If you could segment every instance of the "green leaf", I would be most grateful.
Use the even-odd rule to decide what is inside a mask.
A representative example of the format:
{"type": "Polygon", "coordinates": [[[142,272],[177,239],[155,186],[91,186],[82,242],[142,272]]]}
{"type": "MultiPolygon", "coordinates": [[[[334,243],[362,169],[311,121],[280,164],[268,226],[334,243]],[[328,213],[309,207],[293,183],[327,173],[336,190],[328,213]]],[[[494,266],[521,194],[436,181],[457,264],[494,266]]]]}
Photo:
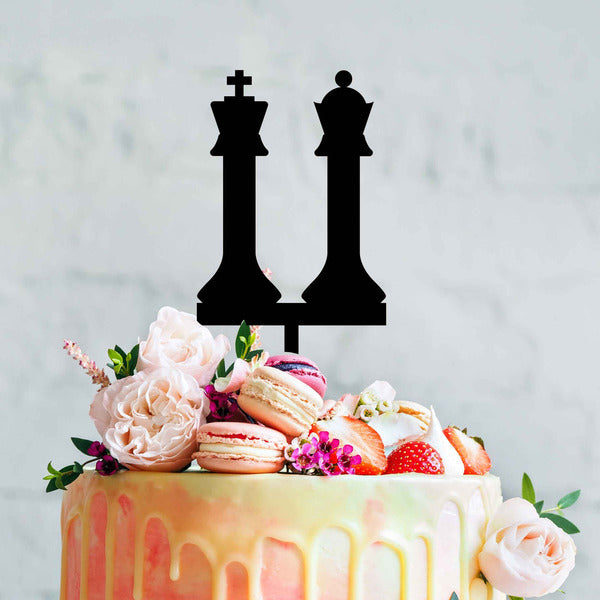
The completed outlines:
{"type": "Polygon", "coordinates": [[[46,493],[47,493],[58,490],[57,489],[56,482],[55,478],[52,478],[49,482],[46,488],[46,493]]]}
{"type": "Polygon", "coordinates": [[[236,356],[239,358],[243,357],[244,353],[247,349],[247,345],[246,340],[251,336],[251,331],[245,320],[241,324],[236,336],[235,345],[236,356]]]}
{"type": "Polygon", "coordinates": [[[64,490],[66,490],[66,488],[63,482],[61,474],[57,475],[53,481],[54,481],[56,488],[64,490]]]}
{"type": "Polygon", "coordinates": [[[51,461],[50,461],[47,466],[47,469],[50,474],[54,475],[58,475],[59,473],[59,471],[58,471],[52,466],[51,461]]]}
{"type": "Polygon", "coordinates": [[[539,516],[541,514],[544,503],[544,501],[542,500],[535,503],[534,502],[534,506],[539,516]]]}
{"type": "Polygon", "coordinates": [[[221,377],[225,376],[225,362],[223,358],[219,363],[216,370],[216,375],[217,377],[221,377]]]}
{"type": "Polygon", "coordinates": [[[74,466],[73,471],[78,474],[82,474],[83,472],[83,467],[79,462],[75,461],[74,462],[74,466]]]}
{"type": "Polygon", "coordinates": [[[450,600],[459,600],[458,595],[457,596],[456,592],[453,592],[450,598],[450,600]]]}
{"type": "Polygon", "coordinates": [[[118,352],[121,357],[123,363],[124,362],[125,362],[126,357],[126,353],[125,352],[122,348],[117,345],[115,345],[115,351],[118,352]]]}
{"type": "Polygon", "coordinates": [[[524,473],[522,480],[522,497],[526,500],[535,505],[536,500],[534,487],[530,478],[527,473],[524,473]]]}
{"type": "Polygon", "coordinates": [[[43,480],[50,480],[54,479],[55,476],[53,475],[48,475],[44,477],[43,476],[43,480]]]}
{"type": "Polygon", "coordinates": [[[559,500],[557,504],[558,508],[562,509],[567,508],[573,505],[579,498],[582,490],[576,490],[566,495],[559,500]]]}
{"type": "Polygon", "coordinates": [[[83,453],[87,455],[92,442],[91,440],[84,439],[82,438],[72,437],[71,440],[77,449],[83,453]]]}
{"type": "Polygon", "coordinates": [[[256,356],[261,356],[264,350],[262,349],[256,349],[258,350],[253,350],[248,352],[245,358],[245,360],[249,362],[250,361],[256,356]]]}
{"type": "Polygon", "coordinates": [[[510,596],[508,596],[509,600],[525,600],[522,597],[510,596]]]}
{"type": "Polygon", "coordinates": [[[138,358],[139,354],[139,343],[132,348],[130,355],[130,360],[128,364],[128,368],[130,375],[133,375],[137,367],[138,358]]]}
{"type": "Polygon", "coordinates": [[[572,522],[567,519],[563,517],[549,512],[545,512],[540,515],[541,517],[546,518],[552,521],[556,525],[568,534],[573,534],[581,532],[572,522]]]}
{"type": "Polygon", "coordinates": [[[111,349],[108,349],[108,355],[115,365],[119,365],[124,363],[125,356],[121,356],[121,354],[115,350],[111,349]]]}

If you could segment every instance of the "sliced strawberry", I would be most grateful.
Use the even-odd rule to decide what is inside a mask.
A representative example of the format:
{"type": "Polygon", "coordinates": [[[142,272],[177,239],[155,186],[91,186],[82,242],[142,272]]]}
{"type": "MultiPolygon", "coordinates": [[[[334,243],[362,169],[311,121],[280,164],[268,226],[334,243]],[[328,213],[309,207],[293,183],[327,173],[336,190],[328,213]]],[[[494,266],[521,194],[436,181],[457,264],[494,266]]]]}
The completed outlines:
{"type": "Polygon", "coordinates": [[[443,431],[446,437],[458,453],[462,460],[465,467],[465,474],[484,475],[491,469],[491,461],[489,456],[482,444],[459,429],[454,427],[448,427],[443,431]]]}
{"type": "Polygon", "coordinates": [[[350,416],[337,416],[329,420],[320,420],[313,424],[310,432],[317,433],[324,431],[329,432],[331,438],[340,440],[340,446],[350,444],[356,453],[360,455],[363,460],[354,468],[357,475],[379,475],[385,470],[387,463],[382,440],[378,433],[365,422],[350,416]]]}
{"type": "Polygon", "coordinates": [[[431,445],[421,441],[411,441],[400,445],[392,451],[388,458],[388,465],[386,470],[386,474],[400,473],[416,473],[436,475],[442,475],[445,471],[441,456],[437,450],[431,445]]]}

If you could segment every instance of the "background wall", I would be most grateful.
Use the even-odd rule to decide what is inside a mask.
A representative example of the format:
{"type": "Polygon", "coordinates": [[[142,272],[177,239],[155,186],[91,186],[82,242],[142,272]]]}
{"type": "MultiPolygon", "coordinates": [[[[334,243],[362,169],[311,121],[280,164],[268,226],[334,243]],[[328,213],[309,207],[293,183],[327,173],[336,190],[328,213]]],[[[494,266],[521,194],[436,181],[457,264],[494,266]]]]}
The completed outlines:
{"type": "MultiPolygon", "coordinates": [[[[221,161],[208,155],[217,134],[208,103],[228,93],[224,77],[237,67],[254,75],[253,94],[271,102],[261,135],[271,154],[258,162],[258,255],[287,299],[296,299],[322,266],[325,253],[325,161],[312,154],[321,137],[313,102],[333,87],[333,76],[341,67],[353,71],[355,87],[375,103],[366,133],[375,156],[363,160],[362,248],[365,266],[388,293],[389,325],[385,328],[306,328],[301,331],[301,351],[316,359],[329,377],[331,395],[360,390],[376,378],[391,380],[401,397],[435,405],[443,422],[466,424],[484,437],[507,496],[518,494],[522,471],[528,471],[548,502],[579,486],[585,490],[571,517],[580,525],[578,567],[564,588],[572,600],[592,600],[592,567],[598,556],[591,531],[600,529],[598,366],[600,346],[600,70],[599,5],[592,2],[348,2],[153,2],[139,0],[130,2],[5,2],[0,25],[0,175],[1,197],[0,365],[3,475],[0,480],[2,600],[56,598],[59,578],[59,493],[45,496],[41,479],[49,459],[65,464],[74,457],[68,436],[95,436],[87,411],[94,388],[61,349],[62,337],[74,338],[100,363],[109,344],[133,345],[165,303],[193,313],[196,294],[219,264],[221,236],[221,161]]],[[[282,347],[282,330],[267,329],[264,340],[274,351],[282,347]]],[[[349,281],[338,300],[358,292],[349,281]]]]}

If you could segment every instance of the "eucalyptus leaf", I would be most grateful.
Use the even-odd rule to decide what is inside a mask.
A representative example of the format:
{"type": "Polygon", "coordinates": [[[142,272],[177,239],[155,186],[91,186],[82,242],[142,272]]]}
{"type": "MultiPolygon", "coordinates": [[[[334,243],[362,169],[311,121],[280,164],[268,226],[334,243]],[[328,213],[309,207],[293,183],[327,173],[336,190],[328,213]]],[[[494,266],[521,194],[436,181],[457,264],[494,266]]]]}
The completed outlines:
{"type": "Polygon", "coordinates": [[[573,523],[564,517],[549,512],[545,512],[540,515],[541,517],[546,518],[550,520],[556,525],[568,534],[573,534],[581,532],[573,523]]]}
{"type": "Polygon", "coordinates": [[[75,437],[71,437],[72,442],[78,450],[87,455],[90,447],[93,442],[90,440],[75,437]]]}
{"type": "Polygon", "coordinates": [[[582,490],[576,490],[566,495],[559,500],[557,504],[558,508],[562,509],[567,508],[573,505],[579,498],[582,490]]]}
{"type": "Polygon", "coordinates": [[[536,501],[534,487],[530,477],[524,472],[522,480],[522,497],[526,500],[535,505],[536,501]]]}

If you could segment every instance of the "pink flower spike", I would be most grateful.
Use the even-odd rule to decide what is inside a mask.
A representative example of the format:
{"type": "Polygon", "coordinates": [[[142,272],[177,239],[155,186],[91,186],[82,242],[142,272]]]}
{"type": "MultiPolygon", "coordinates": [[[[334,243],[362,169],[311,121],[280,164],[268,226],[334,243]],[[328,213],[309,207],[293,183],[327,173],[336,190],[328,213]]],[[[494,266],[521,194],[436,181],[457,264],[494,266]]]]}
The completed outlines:
{"type": "Polygon", "coordinates": [[[63,347],[67,352],[86,372],[91,377],[94,384],[100,385],[99,391],[100,390],[109,386],[110,385],[110,381],[103,369],[99,369],[94,361],[92,361],[88,355],[86,355],[76,343],[70,340],[65,339],[63,347]]]}

